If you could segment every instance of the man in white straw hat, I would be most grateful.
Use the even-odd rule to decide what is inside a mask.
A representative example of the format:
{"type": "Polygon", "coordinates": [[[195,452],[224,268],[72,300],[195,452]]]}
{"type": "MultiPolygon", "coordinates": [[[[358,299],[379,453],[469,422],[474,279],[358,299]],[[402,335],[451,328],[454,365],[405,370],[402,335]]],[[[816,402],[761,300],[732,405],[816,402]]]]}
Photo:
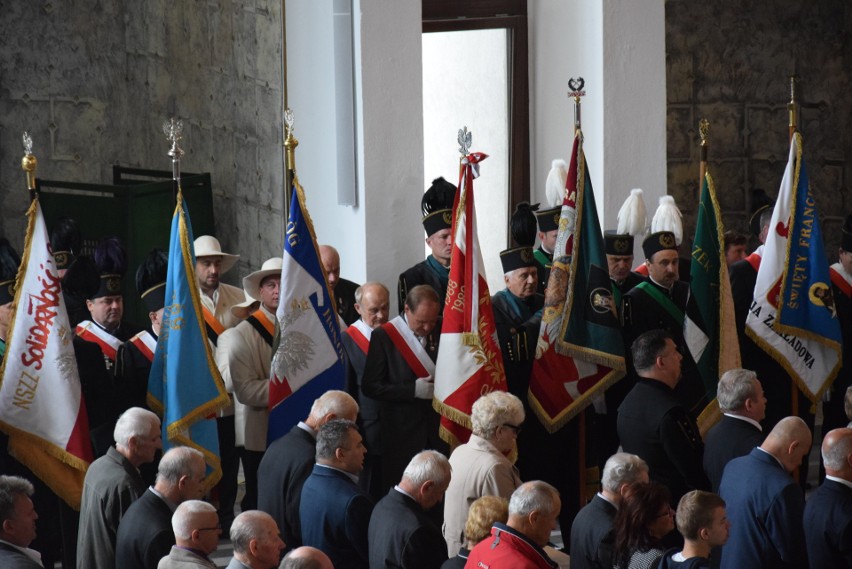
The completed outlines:
{"type": "Polygon", "coordinates": [[[234,393],[236,444],[242,462],[246,483],[246,493],[241,505],[242,511],[257,509],[257,470],[266,448],[268,420],[269,381],[274,339],[277,325],[276,312],[278,307],[282,262],[281,256],[265,260],[260,270],[254,272],[242,279],[246,295],[260,300],[260,307],[230,331],[222,335],[217,350],[217,363],[227,388],[234,393]]]}
{"type": "Polygon", "coordinates": [[[216,345],[216,337],[225,329],[232,327],[238,323],[238,319],[231,314],[230,307],[245,300],[245,296],[240,288],[220,282],[220,276],[230,270],[239,259],[239,255],[230,254],[222,252],[219,241],[214,237],[207,235],[202,235],[195,239],[194,248],[196,259],[196,272],[200,290],[204,314],[210,340],[216,345]]]}

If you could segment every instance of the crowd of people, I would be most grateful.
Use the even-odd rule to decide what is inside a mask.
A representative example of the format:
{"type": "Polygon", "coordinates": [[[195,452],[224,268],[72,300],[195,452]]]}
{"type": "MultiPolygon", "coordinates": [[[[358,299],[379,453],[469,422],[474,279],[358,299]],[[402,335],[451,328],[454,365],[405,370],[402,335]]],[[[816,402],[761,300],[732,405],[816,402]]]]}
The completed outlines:
{"type": "MultiPolygon", "coordinates": [[[[291,432],[267,444],[270,365],[278,327],[282,258],[270,258],[235,287],[219,280],[239,260],[209,234],[195,239],[196,277],[210,346],[232,404],[217,416],[222,480],[206,493],[204,454],[179,446],[162,453],[161,422],[146,400],[149,371],[165,308],[166,255],[153,250],[136,271],[136,286],[151,322],[144,330],[125,321],[120,283],[128,262],[117,239],[102,240],[91,257],[81,254],[81,234],[72,220],[60,220],[51,239],[75,336],[74,344],[96,457],[86,473],[79,516],[63,505],[36,478],[4,453],[0,492],[0,566],[47,567],[60,560],[79,569],[216,567],[209,558],[224,534],[235,546],[229,569],[289,567],[387,568],[529,567],[618,568],[763,567],[852,567],[852,432],[846,425],[843,402],[852,372],[843,369],[831,389],[822,445],[825,480],[805,505],[803,486],[806,457],[812,445],[813,413],[789,401],[794,385],[787,372],[750,341],[743,329],[762,249],[746,256],[743,238],[730,235],[730,272],[744,367],[723,373],[716,392],[723,419],[703,437],[696,421],[708,398],[686,344],[683,321],[692,301],[675,231],[658,230],[643,238],[641,271],[633,271],[633,235],[605,232],[604,245],[627,357],[627,375],[598,398],[585,414],[552,433],[537,418],[528,394],[561,208],[521,205],[511,221],[515,246],[500,253],[506,287],[491,298],[508,389],[485,393],[472,405],[470,439],[452,450],[439,435],[440,416],[433,406],[435,364],[440,347],[441,315],[449,284],[454,186],[439,177],[423,197],[423,224],[430,253],[426,260],[400,273],[398,285],[399,316],[390,318],[390,290],[378,281],[359,285],[340,277],[340,255],[331,245],[318,248],[338,312],[347,364],[346,386],[322,394],[291,432]],[[585,466],[600,468],[601,490],[586,500],[585,466]],[[553,531],[561,532],[562,550],[549,544],[553,531]],[[237,505],[240,464],[244,478],[244,495],[237,505]]],[[[845,340],[852,323],[852,227],[845,236],[831,277],[845,340]]],[[[6,241],[0,247],[0,355],[15,297],[9,286],[20,262],[6,241]]],[[[770,219],[765,210],[754,215],[755,235],[763,242],[770,219]]]]}

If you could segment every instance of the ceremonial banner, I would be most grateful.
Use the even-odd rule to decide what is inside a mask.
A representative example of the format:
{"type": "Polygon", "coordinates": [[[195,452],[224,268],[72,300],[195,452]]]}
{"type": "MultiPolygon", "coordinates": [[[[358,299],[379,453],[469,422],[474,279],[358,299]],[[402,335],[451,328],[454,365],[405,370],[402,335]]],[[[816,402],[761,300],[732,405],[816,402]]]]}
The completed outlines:
{"type": "Polygon", "coordinates": [[[582,147],[582,133],[578,130],[575,136],[550,277],[548,283],[540,333],[530,381],[529,402],[544,426],[551,432],[555,432],[588,405],[611,384],[624,376],[625,368],[622,339],[593,191],[582,147]]]}
{"type": "Polygon", "coordinates": [[[189,213],[179,187],[176,208],[172,219],[163,319],[149,378],[148,405],[163,418],[163,436],[164,448],[183,445],[192,447],[203,453],[207,467],[205,485],[210,489],[222,477],[215,413],[230,402],[210,348],[207,335],[195,270],[194,241],[189,213]]]}
{"type": "Polygon", "coordinates": [[[15,285],[15,312],[9,327],[5,357],[0,368],[0,428],[9,435],[9,452],[37,476],[72,508],[79,510],[85,472],[93,458],[86,410],[73,348],[74,331],[70,326],[61,289],[61,279],[56,268],[39,200],[35,198],[27,212],[28,222],[25,246],[15,285]]]}
{"type": "Polygon", "coordinates": [[[760,347],[779,362],[790,374],[804,393],[815,403],[837,374],[841,364],[840,351],[841,335],[833,300],[828,268],[815,200],[810,187],[803,157],[801,135],[795,132],[790,149],[789,158],[773,214],[755,287],[754,299],[746,321],[746,332],[760,347]]]}
{"type": "Polygon", "coordinates": [[[714,400],[700,416],[699,425],[717,414],[718,406],[714,401],[719,377],[726,371],[740,367],[739,346],[735,324],[733,302],[725,257],[724,228],[713,182],[707,171],[703,179],[692,252],[690,291],[693,301],[688,305],[697,308],[699,319],[693,319],[687,314],[684,323],[684,335],[689,350],[697,366],[709,400],[714,400]]]}
{"type": "Polygon", "coordinates": [[[458,192],[455,199],[452,233],[453,241],[448,289],[443,314],[442,330],[436,366],[433,406],[441,415],[440,437],[453,447],[467,442],[471,433],[470,413],[473,403],[481,396],[495,390],[507,391],[507,385],[491,302],[479,244],[474,201],[473,179],[478,176],[478,164],[488,156],[481,153],[471,153],[462,160],[458,192]]]}
{"type": "Polygon", "coordinates": [[[329,390],[345,388],[344,350],[341,342],[339,321],[333,296],[329,292],[326,276],[320,258],[313,226],[305,204],[303,189],[294,177],[289,216],[285,232],[279,306],[276,313],[280,330],[280,340],[272,360],[270,389],[268,442],[270,443],[286,433],[301,420],[307,417],[314,400],[329,390]]]}

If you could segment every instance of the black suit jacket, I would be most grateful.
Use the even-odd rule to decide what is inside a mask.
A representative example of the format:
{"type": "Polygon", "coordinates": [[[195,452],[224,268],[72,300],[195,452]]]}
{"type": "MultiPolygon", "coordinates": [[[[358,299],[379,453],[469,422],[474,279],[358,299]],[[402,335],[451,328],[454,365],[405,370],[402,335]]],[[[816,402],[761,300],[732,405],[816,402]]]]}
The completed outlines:
{"type": "Polygon", "coordinates": [[[116,567],[123,569],[156,569],[161,558],[168,555],[171,548],[176,543],[171,523],[172,511],[165,501],[155,494],[149,488],[129,507],[119,523],[116,541],[116,567]]]}
{"type": "Polygon", "coordinates": [[[613,524],[617,509],[609,502],[597,494],[577,515],[574,521],[571,532],[571,549],[570,553],[572,569],[611,569],[613,565],[613,548],[614,544],[613,529],[613,524]]]}
{"type": "Polygon", "coordinates": [[[0,543],[0,566],[4,569],[42,569],[42,566],[20,551],[6,544],[0,543]]]}
{"type": "Polygon", "coordinates": [[[431,268],[426,260],[424,260],[408,269],[399,275],[398,282],[398,308],[400,315],[404,310],[405,299],[408,293],[413,287],[424,284],[429,285],[439,294],[439,303],[443,308],[447,292],[447,282],[444,280],[431,268]]]}
{"type": "MultiPolygon", "coordinates": [[[[397,483],[411,458],[423,449],[435,449],[448,455],[447,444],[439,438],[439,414],[433,409],[431,400],[415,398],[415,375],[395,346],[385,330],[380,327],[372,332],[370,346],[366,361],[362,389],[365,395],[379,401],[382,463],[382,488],[390,488],[397,483]]],[[[437,357],[440,328],[440,321],[428,336],[426,351],[433,362],[437,357]]]]}
{"type": "Polygon", "coordinates": [[[299,512],[302,487],[312,470],[315,463],[316,441],[309,433],[297,425],[270,445],[261,460],[258,472],[258,509],[270,514],[276,521],[283,539],[289,548],[302,546],[300,516],[299,512]]]}
{"type": "Polygon", "coordinates": [[[364,442],[370,455],[381,455],[381,439],[379,415],[380,411],[380,402],[361,393],[367,356],[345,330],[341,336],[341,340],[349,363],[348,378],[347,382],[350,393],[359,403],[359,418],[364,442]]]}
{"type": "Polygon", "coordinates": [[[665,485],[670,489],[674,505],[687,492],[694,489],[709,490],[710,486],[702,466],[703,443],[695,420],[690,417],[671,389],[660,381],[640,378],[625,399],[618,411],[617,430],[624,451],[638,455],[648,463],[650,479],[665,485]]]}
{"type": "Polygon", "coordinates": [[[852,489],[838,482],[826,479],[806,503],[804,515],[804,525],[806,542],[810,566],[814,568],[852,568],[852,489]]]}
{"type": "Polygon", "coordinates": [[[718,492],[724,468],[730,460],[749,454],[753,448],[761,445],[764,439],[764,434],[758,428],[744,420],[723,416],[722,420],[707,432],[705,442],[703,464],[704,470],[711,484],[713,492],[718,492]]]}
{"type": "Polygon", "coordinates": [[[369,526],[368,536],[370,569],[393,569],[397,568],[414,569],[439,569],[447,559],[447,545],[440,530],[418,503],[408,496],[392,488],[387,495],[379,501],[373,511],[369,526]]]}

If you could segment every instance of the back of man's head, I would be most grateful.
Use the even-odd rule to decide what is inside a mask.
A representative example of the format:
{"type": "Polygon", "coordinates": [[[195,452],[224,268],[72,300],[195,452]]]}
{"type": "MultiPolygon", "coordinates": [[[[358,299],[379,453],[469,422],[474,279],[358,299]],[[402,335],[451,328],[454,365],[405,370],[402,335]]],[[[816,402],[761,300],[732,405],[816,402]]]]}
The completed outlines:
{"type": "MultiPolygon", "coordinates": [[[[21,498],[30,499],[34,493],[33,484],[28,480],[15,476],[0,475],[0,538],[19,547],[28,547],[35,537],[34,527],[35,519],[27,520],[19,519],[19,513],[16,508],[21,498]]],[[[30,508],[32,502],[25,500],[30,508]]]]}
{"type": "Polygon", "coordinates": [[[825,437],[821,447],[821,451],[826,473],[852,482],[852,440],[852,429],[848,428],[841,428],[830,431],[825,437]]]}
{"type": "Polygon", "coordinates": [[[258,510],[250,510],[241,513],[234,519],[230,531],[230,538],[233,544],[235,557],[244,564],[254,568],[271,568],[279,563],[279,553],[285,546],[284,542],[280,539],[276,522],[269,514],[258,510]]]}
{"type": "Polygon", "coordinates": [[[436,303],[440,303],[438,294],[431,285],[422,284],[411,288],[406,296],[405,305],[411,312],[415,312],[421,303],[425,301],[436,303]]]}
{"type": "Polygon", "coordinates": [[[159,428],[160,421],[156,414],[148,410],[138,407],[131,407],[121,414],[116,423],[113,435],[116,445],[127,448],[131,438],[136,437],[148,437],[153,429],[159,428]]]}
{"type": "Polygon", "coordinates": [[[316,461],[326,463],[335,460],[336,450],[341,448],[346,449],[349,443],[349,432],[353,429],[357,430],[357,424],[353,421],[342,419],[336,419],[321,425],[317,433],[316,461]]]}
{"type": "Polygon", "coordinates": [[[200,497],[206,466],[203,454],[194,448],[183,446],[179,446],[168,450],[159,461],[155,485],[158,492],[165,495],[169,500],[179,503],[186,499],[200,497]]]}
{"type": "Polygon", "coordinates": [[[782,463],[788,472],[792,472],[800,463],[803,457],[809,453],[812,441],[810,429],[802,419],[791,415],[780,420],[768,435],[760,448],[771,454],[782,463]]]}
{"type": "Polygon", "coordinates": [[[756,397],[756,385],[757,377],[756,373],[750,370],[742,369],[733,369],[725,372],[721,377],[718,383],[717,392],[717,398],[721,411],[727,413],[740,413],[744,408],[747,400],[756,397]]]}
{"type": "Polygon", "coordinates": [[[422,451],[414,456],[406,467],[399,485],[404,491],[414,498],[426,510],[430,509],[442,500],[451,478],[451,467],[447,458],[439,452],[432,450],[422,451]]]}
{"type": "Polygon", "coordinates": [[[331,419],[345,419],[353,421],[357,418],[359,407],[354,398],[346,392],[338,390],[329,390],[315,400],[310,411],[309,419],[308,423],[313,423],[312,427],[317,428],[326,422],[331,419]]]}
{"type": "Polygon", "coordinates": [[[553,528],[561,507],[561,502],[558,491],[548,483],[536,480],[524,483],[514,491],[510,498],[508,510],[509,514],[507,525],[519,531],[528,537],[534,543],[542,547],[548,542],[550,532],[553,528]]]}
{"type": "Polygon", "coordinates": [[[700,530],[712,528],[714,521],[714,515],[717,508],[723,508],[727,505],[724,500],[716,494],[709,492],[697,490],[693,490],[684,495],[679,502],[676,514],[676,521],[677,529],[686,540],[695,541],[700,540],[700,530]]]}
{"type": "Polygon", "coordinates": [[[647,482],[649,469],[647,463],[636,455],[622,452],[612,455],[605,464],[601,480],[603,490],[620,497],[620,493],[623,486],[641,481],[647,482]]]}
{"type": "Polygon", "coordinates": [[[666,340],[673,340],[671,334],[665,330],[651,330],[640,335],[632,344],[631,349],[635,369],[640,372],[645,372],[654,368],[657,359],[664,351],[667,345],[666,340]]]}
{"type": "Polygon", "coordinates": [[[301,546],[287,553],[279,565],[279,569],[333,569],[333,565],[329,557],[322,551],[313,547],[305,546],[301,546]]]}

